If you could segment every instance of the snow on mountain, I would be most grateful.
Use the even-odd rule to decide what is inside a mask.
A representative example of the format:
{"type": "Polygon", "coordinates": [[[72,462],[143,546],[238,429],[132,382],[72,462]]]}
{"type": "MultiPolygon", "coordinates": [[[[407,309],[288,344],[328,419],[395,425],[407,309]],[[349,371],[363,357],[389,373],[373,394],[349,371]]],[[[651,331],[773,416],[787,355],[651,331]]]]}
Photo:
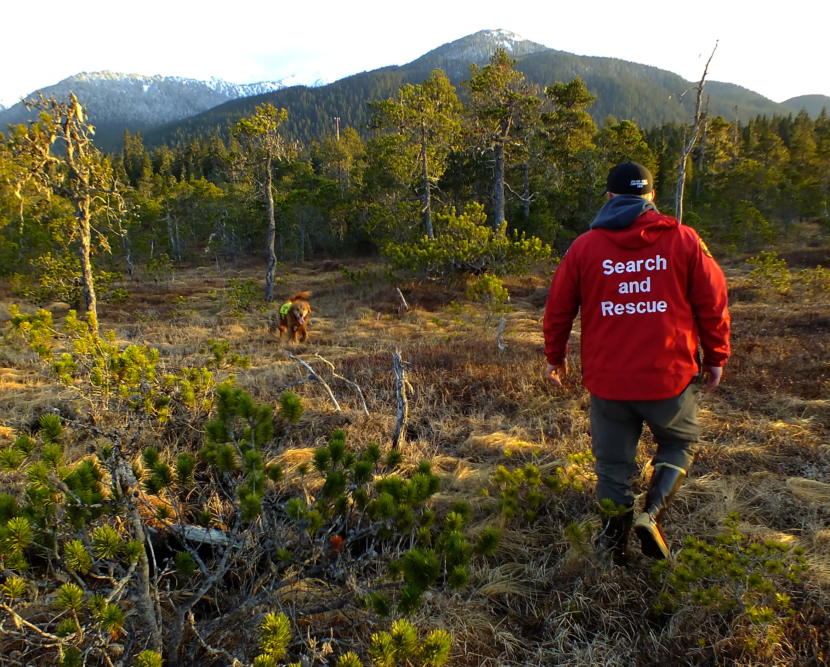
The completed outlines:
{"type": "MultiPolygon", "coordinates": [[[[286,86],[281,81],[267,81],[245,84],[234,84],[215,77],[205,81],[182,77],[132,74],[107,71],[79,73],[56,84],[33,92],[25,99],[35,99],[40,94],[62,100],[73,92],[87,109],[92,124],[96,126],[96,141],[103,146],[117,142],[124,128],[134,132],[187,118],[233,99],[271,92],[286,86]]],[[[27,123],[35,114],[20,102],[6,109],[0,109],[0,129],[9,124],[27,123]]]]}
{"type": "Polygon", "coordinates": [[[215,77],[205,80],[173,76],[129,74],[106,71],[97,72],[83,72],[68,78],[58,84],[87,83],[93,85],[97,82],[107,82],[119,85],[133,86],[137,83],[141,83],[143,92],[151,94],[160,88],[179,85],[184,88],[203,89],[211,90],[228,100],[271,92],[293,84],[287,84],[282,81],[265,81],[243,84],[237,84],[215,77]]]}
{"type": "Polygon", "coordinates": [[[444,70],[450,78],[463,78],[468,72],[468,68],[471,63],[485,65],[497,49],[502,48],[513,58],[517,59],[529,54],[550,49],[542,44],[526,40],[517,34],[503,29],[496,30],[483,30],[438,47],[409,64],[426,72],[436,68],[444,70]]]}
{"type": "Polygon", "coordinates": [[[536,51],[549,50],[547,46],[526,40],[517,34],[503,29],[496,30],[483,30],[439,47],[428,53],[423,57],[428,57],[432,54],[443,54],[445,58],[466,63],[486,63],[495,51],[499,48],[504,48],[512,57],[520,57],[536,51]]]}

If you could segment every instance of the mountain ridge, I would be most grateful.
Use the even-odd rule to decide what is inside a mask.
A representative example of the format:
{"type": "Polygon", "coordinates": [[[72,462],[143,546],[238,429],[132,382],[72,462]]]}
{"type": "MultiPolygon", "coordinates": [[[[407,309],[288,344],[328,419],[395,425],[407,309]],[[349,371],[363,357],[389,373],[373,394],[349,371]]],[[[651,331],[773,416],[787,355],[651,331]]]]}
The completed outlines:
{"type": "Polygon", "coordinates": [[[267,81],[249,84],[234,84],[215,77],[206,81],[183,77],[135,74],[101,70],[89,72],[81,72],[66,78],[53,85],[34,91],[19,102],[0,112],[0,122],[3,126],[28,122],[34,115],[25,105],[24,100],[36,99],[40,95],[64,100],[72,91],[86,107],[90,118],[96,129],[96,143],[105,144],[118,143],[125,129],[137,132],[192,116],[230,100],[274,91],[284,87],[284,83],[277,81],[267,81]]]}
{"type": "MultiPolygon", "coordinates": [[[[527,40],[509,30],[483,30],[441,45],[404,65],[392,65],[354,74],[323,85],[294,85],[288,80],[235,84],[214,77],[206,81],[181,77],[119,73],[109,71],[83,72],[31,93],[64,98],[72,90],[86,107],[96,130],[96,143],[106,150],[117,150],[124,130],[143,133],[148,144],[168,143],[191,135],[222,130],[253,111],[256,105],[266,102],[289,109],[286,131],[298,139],[309,140],[328,130],[333,116],[341,117],[344,124],[363,129],[368,121],[367,101],[391,97],[403,83],[421,83],[433,69],[442,68],[456,87],[469,76],[470,64],[485,65],[497,47],[506,48],[528,80],[542,86],[580,76],[597,99],[590,111],[599,122],[609,116],[632,120],[645,128],[667,122],[688,122],[693,110],[694,94],[687,94],[698,85],[669,71],[616,58],[576,55],[527,40]]],[[[815,116],[824,108],[830,109],[830,97],[805,94],[779,104],[737,84],[707,80],[706,87],[710,102],[710,113],[742,121],[760,115],[796,113],[802,109],[815,116]]],[[[0,111],[0,127],[25,122],[33,116],[21,102],[0,111]]]]}
{"type": "MultiPolygon", "coordinates": [[[[505,46],[529,81],[542,87],[558,81],[568,81],[579,75],[597,99],[589,111],[600,124],[610,115],[620,120],[629,119],[644,128],[668,122],[687,123],[694,112],[694,95],[686,94],[697,86],[674,73],[655,67],[607,57],[580,56],[540,45],[503,30],[491,31],[484,30],[439,46],[407,64],[390,66],[352,75],[326,85],[313,88],[297,86],[242,100],[231,100],[197,115],[156,129],[144,137],[148,145],[167,143],[232,125],[241,117],[251,114],[257,104],[268,103],[288,109],[289,115],[284,127],[285,133],[301,141],[308,141],[330,131],[333,116],[340,118],[341,126],[351,126],[362,132],[368,124],[371,113],[364,102],[392,97],[402,84],[422,82],[435,67],[440,67],[456,87],[469,76],[469,61],[464,56],[473,56],[479,65],[485,65],[496,46],[505,46]]],[[[788,115],[792,110],[735,84],[708,82],[709,90],[719,89],[724,101],[713,100],[710,109],[711,113],[733,119],[737,105],[740,120],[765,114],[788,115]]]]}

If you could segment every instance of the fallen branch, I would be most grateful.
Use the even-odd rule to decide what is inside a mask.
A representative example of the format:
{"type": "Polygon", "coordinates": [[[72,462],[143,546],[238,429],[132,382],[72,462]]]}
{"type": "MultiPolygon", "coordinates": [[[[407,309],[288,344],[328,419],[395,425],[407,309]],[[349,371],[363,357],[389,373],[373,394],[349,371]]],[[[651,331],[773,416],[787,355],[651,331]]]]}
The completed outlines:
{"type": "Polygon", "coordinates": [[[232,667],[240,667],[244,664],[224,649],[213,647],[206,643],[198,631],[196,625],[195,619],[192,611],[188,611],[187,616],[191,629],[200,645],[210,654],[223,657],[232,667]]]}
{"type": "Polygon", "coordinates": [[[288,357],[300,364],[308,370],[309,376],[303,381],[313,380],[318,382],[323,385],[335,407],[336,411],[341,411],[341,408],[329,386],[309,364],[292,353],[287,353],[288,357]]]}
{"type": "Polygon", "coordinates": [[[232,552],[238,550],[238,544],[237,539],[239,527],[237,523],[230,532],[230,544],[224,551],[220,562],[215,572],[207,578],[202,585],[176,612],[172,625],[167,650],[169,664],[176,664],[179,650],[183,636],[184,622],[192,608],[209,592],[226,573],[230,565],[229,559],[232,552]]]}
{"type": "Polygon", "coordinates": [[[401,307],[400,312],[405,312],[409,310],[409,307],[400,289],[401,288],[396,287],[397,293],[401,302],[401,307]]]}
{"type": "MultiPolygon", "coordinates": [[[[112,443],[112,453],[110,459],[109,471],[114,488],[118,490],[119,497],[124,501],[126,516],[130,523],[135,537],[144,545],[149,544],[149,537],[135,501],[135,492],[139,485],[132,468],[122,450],[120,439],[114,439],[112,443]]],[[[160,653],[163,647],[160,610],[158,606],[158,599],[154,597],[151,588],[150,562],[144,547],[140,552],[135,565],[138,610],[150,639],[150,648],[160,653]]],[[[126,448],[133,450],[140,428],[126,448]]]]}
{"type": "Polygon", "coordinates": [[[362,403],[364,413],[369,417],[369,412],[367,406],[362,390],[355,382],[349,380],[335,372],[333,364],[318,354],[314,355],[329,366],[333,376],[354,387],[358,394],[362,403]]]}
{"type": "MultiPolygon", "coordinates": [[[[141,428],[136,429],[126,446],[121,446],[126,437],[126,433],[132,428],[132,419],[128,419],[127,428],[108,431],[71,419],[64,419],[68,424],[106,438],[112,442],[112,452],[107,467],[114,487],[118,492],[118,497],[123,501],[126,511],[126,518],[131,525],[134,535],[154,556],[150,539],[136,503],[139,484],[132,467],[122,450],[135,451],[141,428]]],[[[113,599],[121,592],[132,576],[136,575],[137,608],[150,638],[150,648],[160,653],[163,647],[162,631],[160,625],[161,613],[157,587],[151,587],[150,563],[146,548],[142,548],[136,562],[131,566],[127,575],[113,590],[109,600],[113,599]]]]}
{"type": "Polygon", "coordinates": [[[46,639],[54,643],[47,646],[61,646],[66,644],[66,640],[62,638],[42,630],[38,627],[28,621],[18,614],[10,607],[0,601],[0,608],[11,616],[16,628],[25,627],[46,639]]]}

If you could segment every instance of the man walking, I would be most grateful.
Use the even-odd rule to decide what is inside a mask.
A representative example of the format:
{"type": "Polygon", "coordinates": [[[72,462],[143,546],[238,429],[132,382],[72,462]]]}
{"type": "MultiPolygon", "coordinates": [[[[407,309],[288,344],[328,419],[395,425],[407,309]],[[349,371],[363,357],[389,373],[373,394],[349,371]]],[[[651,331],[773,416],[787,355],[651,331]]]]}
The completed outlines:
{"type": "Polygon", "coordinates": [[[635,162],[624,162],[609,171],[606,191],[608,199],[586,231],[571,244],[553,277],[546,305],[543,327],[547,365],[546,379],[558,387],[567,371],[567,342],[578,311],[581,319],[581,356],[583,383],[591,394],[590,415],[593,453],[596,459],[597,499],[617,508],[607,516],[597,544],[620,565],[627,560],[627,543],[633,519],[634,494],[631,487],[638,470],[635,459],[643,424],[648,425],[658,446],[643,512],[633,524],[644,554],[657,559],[671,555],[659,522],[668,502],[688,473],[699,432],[693,379],[702,372],[707,392],[718,386],[729,352],[730,323],[725,276],[697,232],[655,209],[653,177],[647,168],[635,162]],[[698,356],[698,345],[703,350],[702,369],[698,356]]]}

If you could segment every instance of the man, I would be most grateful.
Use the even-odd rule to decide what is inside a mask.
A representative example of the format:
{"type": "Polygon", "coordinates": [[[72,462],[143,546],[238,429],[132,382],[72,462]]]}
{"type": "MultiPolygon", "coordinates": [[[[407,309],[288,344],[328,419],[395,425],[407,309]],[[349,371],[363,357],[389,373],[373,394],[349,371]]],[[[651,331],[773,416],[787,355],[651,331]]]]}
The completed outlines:
{"type": "Polygon", "coordinates": [[[586,232],[573,241],[553,277],[546,305],[543,327],[547,365],[546,378],[555,386],[560,386],[567,371],[567,343],[577,311],[581,319],[581,357],[583,382],[591,395],[590,420],[597,481],[597,497],[607,516],[596,546],[611,554],[616,564],[626,563],[628,538],[633,518],[634,495],[630,486],[638,471],[635,458],[643,423],[647,423],[658,445],[643,513],[637,517],[634,527],[644,554],[654,558],[669,558],[670,552],[659,522],[664,510],[689,470],[700,429],[696,415],[696,391],[691,382],[701,373],[705,379],[704,391],[712,391],[719,383],[729,352],[730,323],[725,276],[697,232],[655,209],[653,177],[647,168],[635,162],[624,162],[610,170],[607,180],[607,200],[586,232]],[[703,349],[702,369],[698,358],[698,345],[703,349]]]}

